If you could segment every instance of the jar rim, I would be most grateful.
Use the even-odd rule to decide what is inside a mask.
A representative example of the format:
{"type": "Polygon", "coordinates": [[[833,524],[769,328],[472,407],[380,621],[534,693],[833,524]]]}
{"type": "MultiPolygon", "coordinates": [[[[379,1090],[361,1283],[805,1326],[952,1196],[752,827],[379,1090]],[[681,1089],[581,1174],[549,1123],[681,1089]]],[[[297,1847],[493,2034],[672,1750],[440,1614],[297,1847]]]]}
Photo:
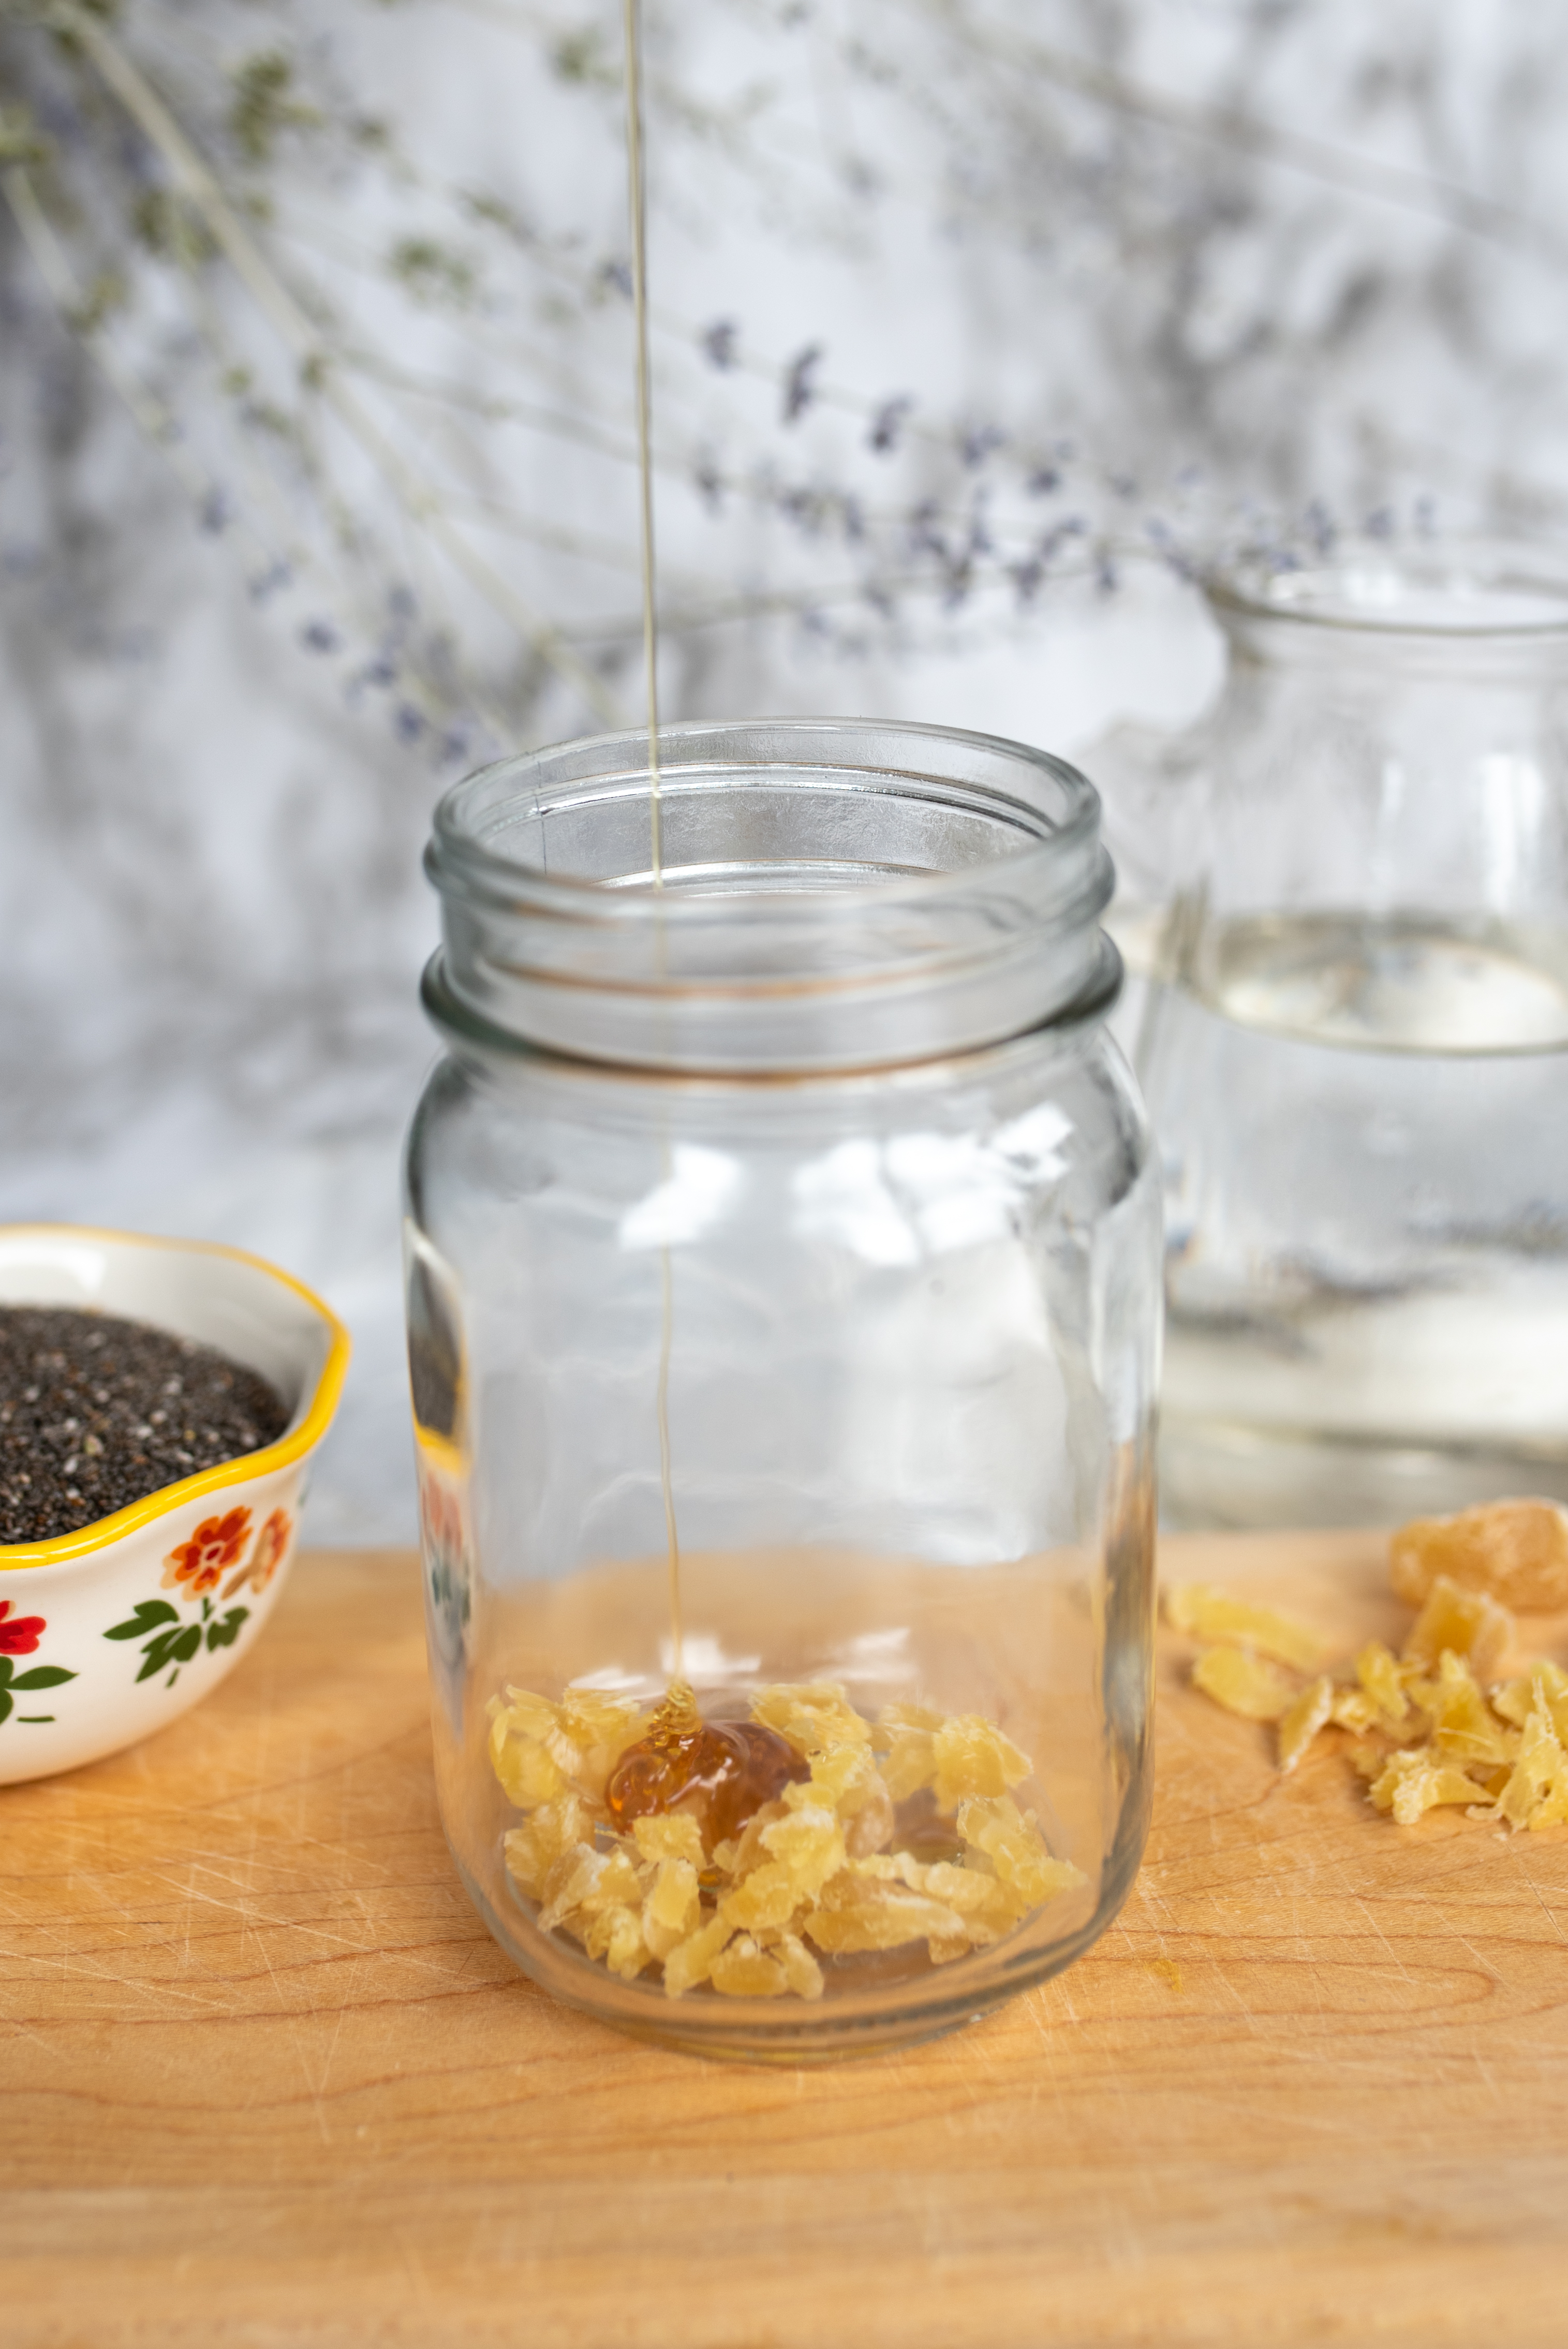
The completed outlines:
{"type": "MultiPolygon", "coordinates": [[[[575,875],[498,854],[493,845],[476,837],[470,820],[504,779],[572,760],[583,781],[596,788],[624,780],[648,792],[647,730],[634,728],[558,743],[492,761],[446,789],[435,808],[425,867],[438,889],[453,880],[480,891],[505,887],[505,875],[594,908],[601,918],[696,925],[714,900],[668,888],[662,895],[619,881],[609,893],[603,880],[575,875]],[[600,763],[600,755],[624,751],[629,761],[622,771],[600,763]]],[[[1069,810],[1058,825],[1030,825],[1033,836],[1013,854],[1060,865],[1063,847],[1079,837],[1099,838],[1099,794],[1081,772],[1053,754],[1007,738],[924,722],[786,717],[740,720],[684,720],[659,727],[661,792],[679,790],[679,779],[701,769],[716,774],[743,762],[722,755],[702,761],[673,756],[700,743],[713,747],[764,730],[806,743],[854,732],[966,748],[1031,769],[1062,790],[1069,810]]],[[[904,894],[916,902],[950,885],[951,874],[934,870],[865,883],[864,896],[880,904],[904,894]]],[[[769,762],[791,770],[810,763],[827,771],[860,770],[862,761],[789,758],[769,762]]],[[[934,772],[914,766],[877,771],[914,781],[942,781],[934,772]]],[[[848,883],[834,890],[836,903],[853,905],[856,885],[848,883]]]]}
{"type": "Polygon", "coordinates": [[[1093,786],[1065,761],[1007,739],[914,722],[788,718],[680,722],[659,730],[662,873],[655,882],[646,730],[575,740],[492,764],[449,789],[438,806],[425,866],[443,898],[445,990],[489,1027],[572,1055],[691,1071],[806,1070],[923,1058],[997,1040],[1079,1002],[1102,962],[1098,919],[1114,887],[1093,786]]]}
{"type": "Polygon", "coordinates": [[[1415,643],[1568,641],[1568,552],[1540,541],[1473,533],[1408,543],[1363,536],[1342,539],[1316,563],[1250,556],[1212,565],[1202,577],[1203,591],[1220,619],[1292,624],[1347,636],[1406,639],[1415,643]]]}

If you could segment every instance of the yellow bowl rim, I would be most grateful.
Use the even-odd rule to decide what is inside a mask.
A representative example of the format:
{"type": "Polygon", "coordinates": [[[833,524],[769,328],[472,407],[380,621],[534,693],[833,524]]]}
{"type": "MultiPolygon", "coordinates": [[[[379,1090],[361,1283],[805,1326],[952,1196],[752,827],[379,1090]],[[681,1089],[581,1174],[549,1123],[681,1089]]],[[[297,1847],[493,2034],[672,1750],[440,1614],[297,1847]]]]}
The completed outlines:
{"type": "Polygon", "coordinates": [[[276,1443],[171,1484],[73,1533],[43,1543],[0,1545],[0,1573],[64,1564],[107,1548],[126,1535],[201,1496],[284,1468],[308,1454],[325,1434],[335,1412],[352,1349],[349,1333],[329,1307],[302,1281],[253,1252],[220,1243],[170,1237],[82,1225],[29,1222],[0,1224],[0,1240],[31,1233],[221,1257],[249,1266],[298,1296],[319,1316],[332,1335],[329,1349],[304,1422],[276,1443]]]}

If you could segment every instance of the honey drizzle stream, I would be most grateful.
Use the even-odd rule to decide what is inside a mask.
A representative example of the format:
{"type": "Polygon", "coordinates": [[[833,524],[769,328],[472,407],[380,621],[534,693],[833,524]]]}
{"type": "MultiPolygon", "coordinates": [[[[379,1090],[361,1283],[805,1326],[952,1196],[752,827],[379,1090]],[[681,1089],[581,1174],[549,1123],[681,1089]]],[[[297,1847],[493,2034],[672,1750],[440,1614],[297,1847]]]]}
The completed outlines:
{"type": "MultiPolygon", "coordinates": [[[[657,673],[657,637],[646,262],[646,188],[643,145],[641,0],[623,0],[627,158],[635,353],[635,385],[640,493],[641,580],[647,725],[651,866],[654,892],[662,897],[664,886],[657,673]]],[[[668,1243],[661,1246],[661,1331],[656,1403],[661,1485],[667,1543],[673,1685],[689,1699],[684,1682],[679,1539],[674,1500],[668,1406],[673,1333],[673,1268],[668,1243]]],[[[673,1173],[667,1133],[662,1139],[663,1181],[667,1192],[673,1173]]],[[[661,922],[658,950],[662,963],[664,941],[661,922]]]]}

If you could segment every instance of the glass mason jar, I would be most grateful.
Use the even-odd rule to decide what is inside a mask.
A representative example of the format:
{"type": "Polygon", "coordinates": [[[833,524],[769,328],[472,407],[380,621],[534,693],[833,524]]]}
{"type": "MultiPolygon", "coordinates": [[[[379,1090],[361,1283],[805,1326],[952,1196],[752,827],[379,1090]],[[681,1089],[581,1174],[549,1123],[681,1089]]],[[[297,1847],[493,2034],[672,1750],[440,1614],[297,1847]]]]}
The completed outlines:
{"type": "Polygon", "coordinates": [[[447,1047],[415,1116],[407,1163],[408,1309],[440,1807],[463,1880],[493,1934],[534,1981],[611,2023],[708,2053],[799,2058],[907,2043],[955,2024],[1070,1961],[1115,1913],[1139,1862],[1149,1800],[1153,1397],[1160,1280],[1158,1179],[1129,1071],[1101,1029],[1119,968],[1097,923],[1111,885],[1093,791],[1072,769],[1018,745],[924,727],[794,720],[671,727],[661,738],[658,885],[645,735],[578,742],[492,766],[445,796],[428,856],[445,924],[424,997],[447,1047]]]}
{"type": "Polygon", "coordinates": [[[1167,1175],[1167,1337],[1161,1406],[1161,1497],[1176,1524],[1377,1524],[1526,1490],[1568,1499],[1568,573],[1524,547],[1462,542],[1416,548],[1353,546],[1316,569],[1230,577],[1209,591],[1230,648],[1229,683],[1212,718],[1170,754],[1183,820],[1171,833],[1179,880],[1137,1056],[1167,1175]]]}

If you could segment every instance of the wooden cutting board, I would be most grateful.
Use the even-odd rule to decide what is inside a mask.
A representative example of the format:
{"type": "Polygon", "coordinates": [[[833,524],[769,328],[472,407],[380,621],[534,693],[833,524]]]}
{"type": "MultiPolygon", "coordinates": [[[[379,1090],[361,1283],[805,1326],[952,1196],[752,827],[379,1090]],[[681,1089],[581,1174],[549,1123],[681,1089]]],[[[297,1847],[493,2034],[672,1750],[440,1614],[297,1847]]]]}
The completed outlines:
{"type": "MultiPolygon", "coordinates": [[[[1406,1832],[1371,1813],[1343,1760],[1326,1750],[1279,1782],[1260,1732],[1184,1689],[1176,1649],[1162,1656],[1156,1817],[1145,1867],[1124,1914],[1078,1967],[974,2028],[912,2054],[807,2073],[723,2067],[634,2044],[547,2001],[489,1941],[456,1883],[433,1806],[417,1569],[406,1555],[306,1556],[263,1643],[203,1708],[136,1752],[0,1797],[0,2343],[42,2348],[495,2344],[627,2349],[1043,2349],[1043,2344],[1568,2342],[1568,1829],[1511,1838],[1447,1811],[1406,1832]]],[[[1368,1536],[1171,1542],[1164,1571],[1268,1592],[1346,1643],[1408,1619],[1384,1594],[1382,1543],[1368,1536]]],[[[1532,1628],[1543,1651],[1568,1654],[1561,1624],[1532,1628]]]]}

